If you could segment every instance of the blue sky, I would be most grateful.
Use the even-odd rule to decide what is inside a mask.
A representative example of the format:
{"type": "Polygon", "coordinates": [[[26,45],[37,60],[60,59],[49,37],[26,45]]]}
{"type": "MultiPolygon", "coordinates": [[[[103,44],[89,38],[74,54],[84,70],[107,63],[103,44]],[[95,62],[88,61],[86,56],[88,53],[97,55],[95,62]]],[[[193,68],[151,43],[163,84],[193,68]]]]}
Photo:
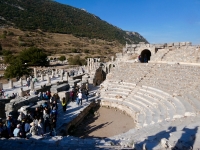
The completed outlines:
{"type": "Polygon", "coordinates": [[[124,30],[130,31],[134,31],[139,33],[143,36],[151,43],[161,43],[176,42],[189,41],[193,43],[193,45],[200,45],[200,0],[56,0],[57,2],[69,5],[77,8],[86,9],[90,13],[94,14],[104,20],[111,24],[116,26],[124,30]]]}

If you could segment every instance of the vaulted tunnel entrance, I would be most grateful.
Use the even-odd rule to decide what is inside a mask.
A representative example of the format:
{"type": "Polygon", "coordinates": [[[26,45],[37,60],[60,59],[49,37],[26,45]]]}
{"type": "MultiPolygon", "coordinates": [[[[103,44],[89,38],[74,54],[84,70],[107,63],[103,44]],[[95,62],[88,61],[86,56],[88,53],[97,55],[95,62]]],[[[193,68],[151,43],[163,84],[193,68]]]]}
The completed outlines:
{"type": "Polygon", "coordinates": [[[151,56],[151,52],[147,49],[146,49],[142,51],[140,57],[141,55],[140,60],[140,62],[144,63],[148,63],[148,61],[149,61],[151,56]]]}

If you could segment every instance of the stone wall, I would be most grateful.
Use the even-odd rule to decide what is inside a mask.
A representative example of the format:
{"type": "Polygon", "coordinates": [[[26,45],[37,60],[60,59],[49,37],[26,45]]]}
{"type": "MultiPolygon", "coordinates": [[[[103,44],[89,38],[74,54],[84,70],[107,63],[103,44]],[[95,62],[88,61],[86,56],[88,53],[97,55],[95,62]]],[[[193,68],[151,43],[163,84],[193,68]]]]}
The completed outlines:
{"type": "Polygon", "coordinates": [[[51,86],[50,90],[52,94],[55,93],[62,92],[60,91],[65,91],[69,90],[69,86],[70,88],[69,84],[65,83],[64,84],[56,85],[51,86]]]}
{"type": "Polygon", "coordinates": [[[106,78],[106,74],[103,70],[102,67],[100,67],[96,70],[95,75],[93,81],[93,85],[100,85],[106,78]]]}
{"type": "Polygon", "coordinates": [[[70,76],[70,80],[82,79],[82,75],[83,76],[86,74],[83,74],[75,76],[70,76]]]}
{"type": "Polygon", "coordinates": [[[19,109],[23,106],[33,104],[37,102],[38,100],[38,96],[31,96],[27,97],[21,97],[11,100],[10,103],[5,104],[5,108],[6,116],[9,114],[12,114],[13,116],[17,116],[18,112],[19,109]]]}

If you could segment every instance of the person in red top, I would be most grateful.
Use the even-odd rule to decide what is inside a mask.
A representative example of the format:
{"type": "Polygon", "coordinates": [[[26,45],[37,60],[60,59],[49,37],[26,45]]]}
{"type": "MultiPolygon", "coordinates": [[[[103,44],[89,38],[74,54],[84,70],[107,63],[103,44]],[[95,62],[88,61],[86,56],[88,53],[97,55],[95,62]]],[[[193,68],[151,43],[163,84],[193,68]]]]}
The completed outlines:
{"type": "Polygon", "coordinates": [[[50,91],[47,91],[46,94],[48,98],[49,101],[51,97],[51,95],[50,91]]]}
{"type": "Polygon", "coordinates": [[[74,101],[74,91],[72,89],[70,92],[70,98],[73,103],[74,101]]]}

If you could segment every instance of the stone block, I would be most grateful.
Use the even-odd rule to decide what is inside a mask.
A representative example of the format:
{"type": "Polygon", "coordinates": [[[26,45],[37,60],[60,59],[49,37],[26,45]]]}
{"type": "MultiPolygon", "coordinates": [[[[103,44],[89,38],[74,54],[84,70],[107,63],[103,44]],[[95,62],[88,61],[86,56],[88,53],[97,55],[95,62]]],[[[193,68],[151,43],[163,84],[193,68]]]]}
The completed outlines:
{"type": "Polygon", "coordinates": [[[11,102],[6,104],[5,106],[5,110],[7,113],[8,114],[13,114],[17,115],[16,114],[21,107],[24,106],[28,105],[32,103],[36,103],[38,100],[38,96],[30,96],[28,97],[21,97],[11,100],[11,102]]]}
{"type": "Polygon", "coordinates": [[[179,42],[175,42],[174,45],[175,46],[180,46],[180,43],[179,42]]]}
{"type": "Polygon", "coordinates": [[[186,42],[186,46],[192,46],[192,42],[186,42]]]}
{"type": "Polygon", "coordinates": [[[180,46],[186,46],[186,42],[180,42],[180,46]]]}
{"type": "Polygon", "coordinates": [[[50,89],[51,92],[53,93],[57,93],[63,91],[67,91],[69,88],[69,84],[65,83],[63,84],[57,85],[53,85],[50,89]]]}
{"type": "Polygon", "coordinates": [[[64,97],[68,103],[70,100],[70,91],[61,91],[63,92],[58,92],[58,96],[60,97],[60,101],[62,101],[63,96],[64,97]]]}
{"type": "Polygon", "coordinates": [[[77,80],[72,80],[68,82],[70,86],[70,87],[74,87],[78,84],[77,83],[81,82],[81,79],[75,79],[77,80]]]}
{"type": "Polygon", "coordinates": [[[167,43],[167,46],[170,47],[174,46],[174,43],[167,43]]]}

